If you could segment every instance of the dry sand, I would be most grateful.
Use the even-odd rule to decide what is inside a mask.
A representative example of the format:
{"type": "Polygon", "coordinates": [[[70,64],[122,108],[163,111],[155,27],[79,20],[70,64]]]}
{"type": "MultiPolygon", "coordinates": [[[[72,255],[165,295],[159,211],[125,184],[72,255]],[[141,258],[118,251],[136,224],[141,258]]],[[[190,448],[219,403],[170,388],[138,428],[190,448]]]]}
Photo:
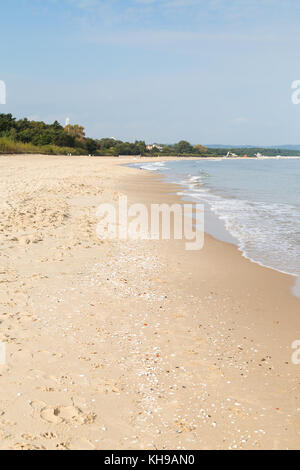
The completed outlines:
{"type": "Polygon", "coordinates": [[[24,156],[1,156],[0,161],[0,246],[0,340],[6,343],[7,363],[0,367],[0,449],[273,449],[300,448],[300,398],[299,389],[300,367],[291,363],[291,342],[298,338],[300,301],[290,294],[291,278],[245,260],[234,246],[222,243],[206,235],[204,249],[198,252],[185,252],[182,241],[105,241],[97,239],[95,210],[99,203],[117,201],[119,194],[127,194],[133,202],[172,202],[179,199],[171,192],[175,189],[153,175],[119,165],[127,161],[110,158],[24,156]]]}

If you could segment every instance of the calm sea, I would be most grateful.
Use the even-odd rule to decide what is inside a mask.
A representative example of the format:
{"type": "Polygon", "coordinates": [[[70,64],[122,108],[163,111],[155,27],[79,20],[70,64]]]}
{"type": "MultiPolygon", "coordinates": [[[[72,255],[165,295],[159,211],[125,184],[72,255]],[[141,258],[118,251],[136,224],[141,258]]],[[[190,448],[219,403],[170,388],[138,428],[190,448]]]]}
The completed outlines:
{"type": "Polygon", "coordinates": [[[182,184],[180,195],[186,200],[191,200],[204,203],[206,207],[206,231],[218,238],[236,243],[244,256],[262,265],[290,274],[300,277],[300,159],[240,160],[201,160],[138,164],[133,166],[163,174],[167,181],[182,184]]]}

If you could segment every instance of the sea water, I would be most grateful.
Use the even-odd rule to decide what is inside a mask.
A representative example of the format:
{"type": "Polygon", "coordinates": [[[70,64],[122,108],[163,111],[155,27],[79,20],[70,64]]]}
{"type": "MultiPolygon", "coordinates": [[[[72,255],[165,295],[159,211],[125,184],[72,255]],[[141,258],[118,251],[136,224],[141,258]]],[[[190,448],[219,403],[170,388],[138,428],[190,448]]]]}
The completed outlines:
{"type": "Polygon", "coordinates": [[[182,190],[178,192],[182,199],[203,203],[206,209],[205,214],[205,221],[206,231],[222,240],[236,243],[244,256],[264,266],[296,276],[298,288],[294,292],[300,295],[300,159],[294,158],[281,158],[279,159],[243,159],[191,160],[144,163],[133,165],[145,170],[154,171],[163,175],[167,181],[182,185],[182,190]]]}

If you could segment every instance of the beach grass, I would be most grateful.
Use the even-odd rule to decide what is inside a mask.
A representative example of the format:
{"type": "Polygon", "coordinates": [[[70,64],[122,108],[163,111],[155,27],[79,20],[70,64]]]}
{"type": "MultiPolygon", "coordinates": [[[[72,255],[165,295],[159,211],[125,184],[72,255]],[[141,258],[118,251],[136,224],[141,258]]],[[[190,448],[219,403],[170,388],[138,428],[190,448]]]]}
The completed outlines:
{"type": "Polygon", "coordinates": [[[82,149],[67,147],[61,147],[54,145],[37,146],[31,143],[27,143],[17,142],[6,137],[0,137],[0,154],[32,154],[55,155],[69,155],[67,154],[79,155],[83,153],[82,149]]]}

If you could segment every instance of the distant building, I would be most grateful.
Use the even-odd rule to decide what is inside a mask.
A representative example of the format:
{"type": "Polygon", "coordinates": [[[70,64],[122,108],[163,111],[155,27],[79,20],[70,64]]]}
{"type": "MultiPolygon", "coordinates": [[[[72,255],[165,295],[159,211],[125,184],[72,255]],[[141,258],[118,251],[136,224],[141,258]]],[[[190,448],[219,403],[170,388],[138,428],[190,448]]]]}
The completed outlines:
{"type": "Polygon", "coordinates": [[[157,144],[150,144],[152,145],[147,145],[146,148],[148,151],[152,151],[154,149],[158,149],[156,150],[162,151],[163,149],[163,147],[161,145],[157,144]]]}

